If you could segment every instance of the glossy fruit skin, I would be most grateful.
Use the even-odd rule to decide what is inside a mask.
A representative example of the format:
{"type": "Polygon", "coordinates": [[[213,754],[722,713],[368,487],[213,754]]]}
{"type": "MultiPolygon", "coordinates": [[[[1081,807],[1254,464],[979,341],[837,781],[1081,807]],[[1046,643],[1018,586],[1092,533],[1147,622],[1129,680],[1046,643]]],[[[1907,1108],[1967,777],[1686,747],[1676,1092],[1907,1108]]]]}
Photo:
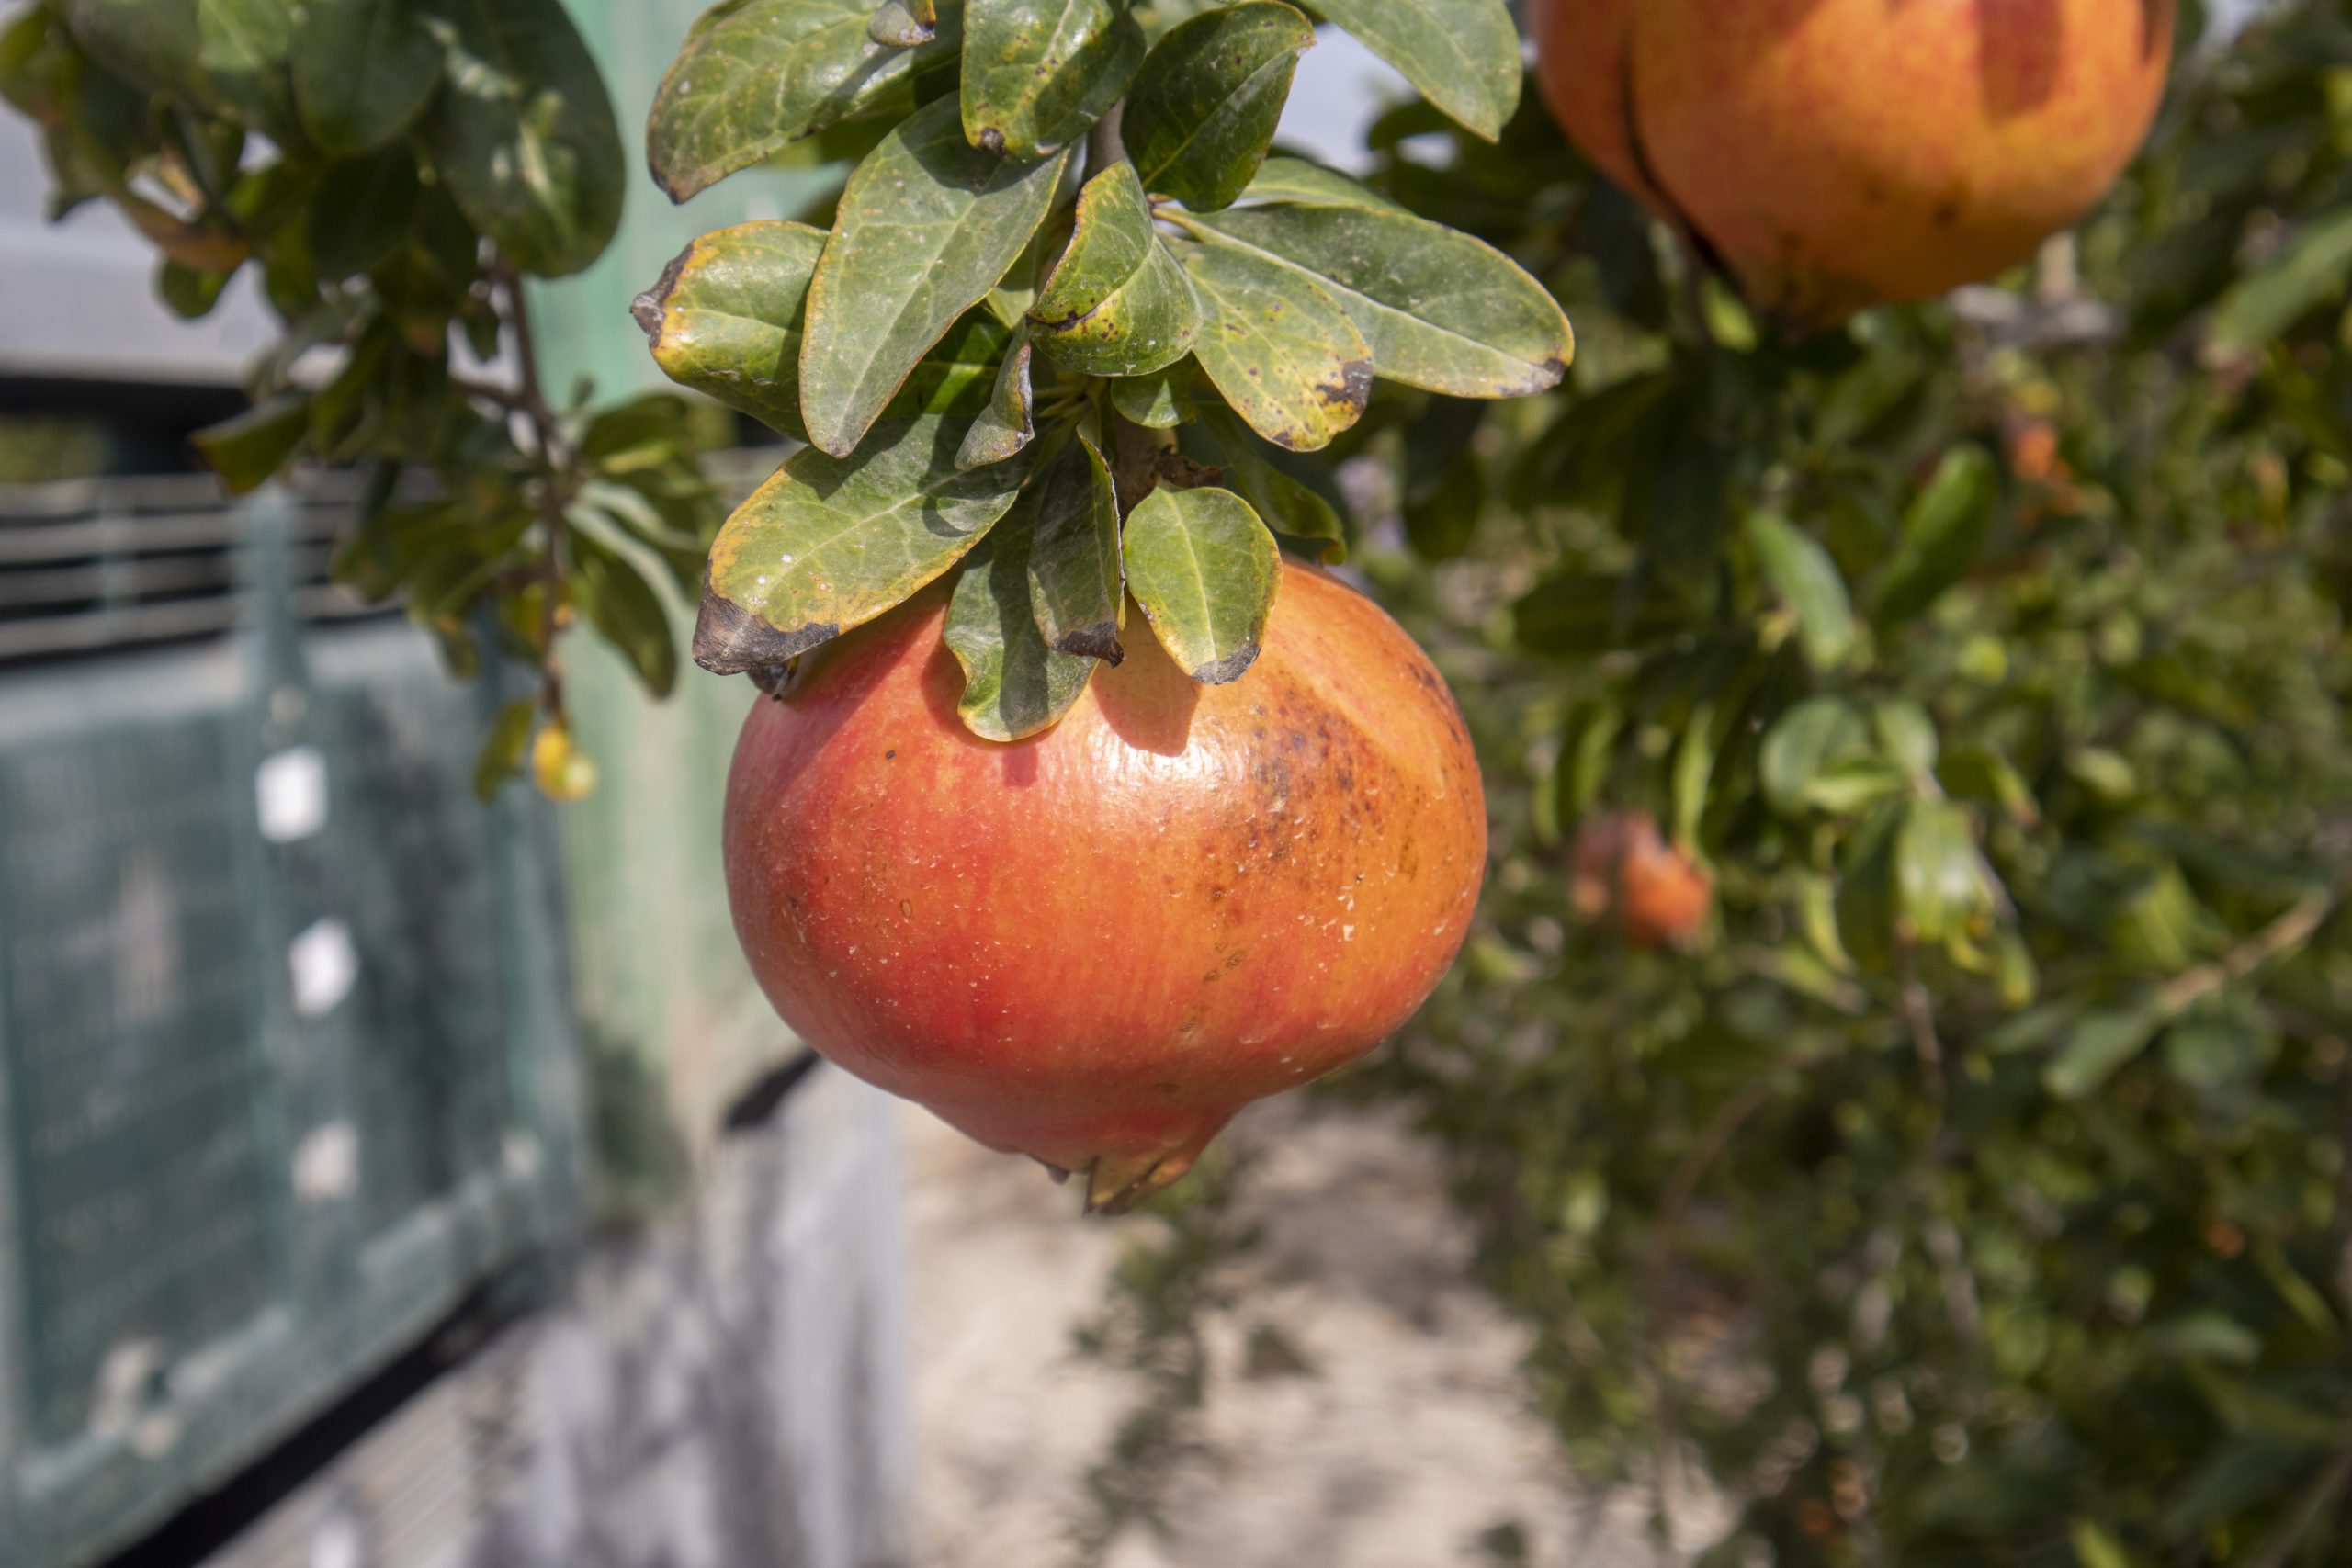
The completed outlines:
{"type": "Polygon", "coordinates": [[[1613,919],[1628,943],[1650,950],[1690,942],[1704,925],[1714,903],[1713,879],[1685,854],[1664,840],[1655,819],[1644,813],[1620,813],[1591,819],[1579,830],[1574,848],[1570,901],[1588,920],[1613,919]]]}
{"type": "Polygon", "coordinates": [[[1408,1019],[1448,968],[1467,931],[1485,869],[1487,824],[1480,776],[1458,712],[1430,660],[1380,609],[1333,578],[1287,565],[1259,660],[1238,682],[1204,688],[1183,675],[1131,612],[1123,666],[1101,670],[1070,715],[1045,734],[1009,745],[974,739],[956,716],[964,675],[942,639],[945,593],[937,587],[831,648],[784,699],[758,703],[742,730],[728,786],[724,853],[737,931],[754,973],[783,1018],[817,1050],[858,1077],[924,1105],[981,1143],[1089,1176],[1091,1204],[1114,1209],[1179,1177],[1238,1109],[1353,1061],[1408,1019]]]}
{"type": "Polygon", "coordinates": [[[1562,126],[1611,178],[1689,231],[1738,277],[1752,304],[1782,322],[1822,325],[1871,304],[1925,299],[2007,270],[2090,209],[2132,159],[2157,112],[2171,57],[2175,0],[1536,0],[1532,14],[1541,83],[1562,126]]]}

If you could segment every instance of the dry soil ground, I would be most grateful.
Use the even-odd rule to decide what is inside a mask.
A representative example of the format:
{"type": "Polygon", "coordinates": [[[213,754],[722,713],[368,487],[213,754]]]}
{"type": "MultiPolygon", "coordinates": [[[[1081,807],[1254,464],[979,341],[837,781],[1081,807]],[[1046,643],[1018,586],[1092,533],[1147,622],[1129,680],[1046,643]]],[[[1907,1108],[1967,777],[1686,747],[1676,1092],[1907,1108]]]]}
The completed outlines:
{"type": "MultiPolygon", "coordinates": [[[[1133,1530],[1114,1549],[1109,1568],[1434,1568],[1494,1562],[1476,1543],[1493,1526],[1516,1521],[1543,1568],[1648,1568],[1681,1558],[1649,1542],[1641,1499],[1583,1489],[1566,1471],[1545,1427],[1522,1405],[1522,1334],[1464,1276],[1471,1238],[1446,1205],[1435,1159],[1390,1118],[1287,1102],[1259,1108],[1229,1133],[1261,1151],[1245,1190],[1267,1241],[1243,1268],[1244,1310],[1216,1325],[1206,1432],[1218,1461],[1181,1470],[1170,1494],[1170,1540],[1133,1530]],[[1250,1326],[1274,1322],[1311,1365],[1304,1375],[1250,1378],[1242,1371],[1250,1326]]],[[[1029,1163],[986,1153],[918,1111],[907,1113],[925,1568],[1064,1568],[1070,1529],[1086,1508],[1085,1478],[1136,1394],[1126,1379],[1076,1354],[1071,1331],[1096,1309],[1120,1251],[1148,1235],[1151,1221],[1081,1221],[1075,1196],[1029,1163]]]]}

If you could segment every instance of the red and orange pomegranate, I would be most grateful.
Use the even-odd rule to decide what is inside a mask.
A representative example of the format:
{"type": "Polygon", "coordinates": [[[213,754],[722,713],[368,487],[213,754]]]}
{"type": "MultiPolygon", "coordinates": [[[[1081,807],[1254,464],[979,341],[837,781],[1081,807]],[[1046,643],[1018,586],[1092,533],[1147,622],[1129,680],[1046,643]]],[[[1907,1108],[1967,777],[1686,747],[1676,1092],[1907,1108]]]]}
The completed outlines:
{"type": "Polygon", "coordinates": [[[1086,1176],[1091,1207],[1117,1210],[1181,1176],[1238,1108],[1350,1063],[1401,1024],[1431,991],[1464,942],[1484,873],[1487,826],[1480,776],[1458,712],[1428,659],[1378,607],[1319,570],[1287,565],[1258,663],[1232,685],[1195,685],[1144,631],[1054,729],[1012,745],[974,739],[957,718],[964,672],[941,638],[946,595],[938,586],[820,653],[785,698],[756,705],[739,742],[729,785],[724,843],[735,922],[754,974],[788,1024],[854,1075],[922,1104],[981,1143],[1086,1176]]]}

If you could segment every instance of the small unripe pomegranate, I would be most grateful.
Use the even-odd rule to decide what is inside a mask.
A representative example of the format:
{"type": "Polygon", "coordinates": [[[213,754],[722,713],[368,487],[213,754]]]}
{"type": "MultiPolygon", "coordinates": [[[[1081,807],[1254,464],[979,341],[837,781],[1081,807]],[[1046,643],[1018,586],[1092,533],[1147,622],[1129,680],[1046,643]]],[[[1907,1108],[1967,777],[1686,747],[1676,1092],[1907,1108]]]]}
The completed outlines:
{"type": "Polygon", "coordinates": [[[1483,877],[1487,829],[1480,775],[1458,712],[1429,660],[1378,607],[1321,571],[1287,565],[1258,661],[1238,682],[1196,685],[1133,616],[1125,663],[1100,670],[1070,715],[1044,734],[1008,745],[975,739],[956,716],[965,676],[942,637],[945,596],[937,587],[823,651],[784,698],[756,705],[740,739],[728,789],[724,848],[734,919],[752,971],[786,1021],[818,1051],[858,1077],[925,1106],[981,1143],[1087,1177],[1091,1207],[1116,1211],[1180,1177],[1238,1108],[1357,1059],[1424,1001],[1463,942],[1483,877]]]}
{"type": "Polygon", "coordinates": [[[1872,303],[1926,299],[2013,266],[2096,204],[2133,155],[2159,107],[2176,22],[2172,0],[1534,0],[1533,25],[1545,97],[1571,136],[1611,178],[1678,223],[1738,276],[1753,305],[1792,324],[1822,324],[1872,303]]]}
{"type": "Polygon", "coordinates": [[[1580,829],[1574,846],[1570,895],[1573,907],[1589,921],[1615,918],[1627,941],[1639,948],[1654,949],[1690,939],[1703,924],[1713,903],[1713,883],[1705,872],[1663,840],[1654,818],[1644,813],[1618,813],[1591,819],[1580,829]]]}

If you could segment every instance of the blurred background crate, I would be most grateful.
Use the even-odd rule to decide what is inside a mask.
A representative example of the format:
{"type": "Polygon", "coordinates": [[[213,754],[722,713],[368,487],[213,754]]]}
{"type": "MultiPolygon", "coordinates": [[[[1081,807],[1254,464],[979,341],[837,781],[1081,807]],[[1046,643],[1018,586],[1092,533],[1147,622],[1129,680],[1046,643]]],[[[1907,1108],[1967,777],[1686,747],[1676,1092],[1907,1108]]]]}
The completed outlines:
{"type": "Polygon", "coordinates": [[[424,637],[326,583],[325,558],[350,499],[338,483],[233,506],[209,479],[85,481],[0,493],[0,1140],[9,1248],[1,1252],[10,1537],[28,1568],[88,1561],[220,1479],[423,1332],[507,1259],[572,1232],[579,1163],[548,834],[519,795],[485,807],[470,789],[473,754],[495,687],[452,684],[424,637]]]}

